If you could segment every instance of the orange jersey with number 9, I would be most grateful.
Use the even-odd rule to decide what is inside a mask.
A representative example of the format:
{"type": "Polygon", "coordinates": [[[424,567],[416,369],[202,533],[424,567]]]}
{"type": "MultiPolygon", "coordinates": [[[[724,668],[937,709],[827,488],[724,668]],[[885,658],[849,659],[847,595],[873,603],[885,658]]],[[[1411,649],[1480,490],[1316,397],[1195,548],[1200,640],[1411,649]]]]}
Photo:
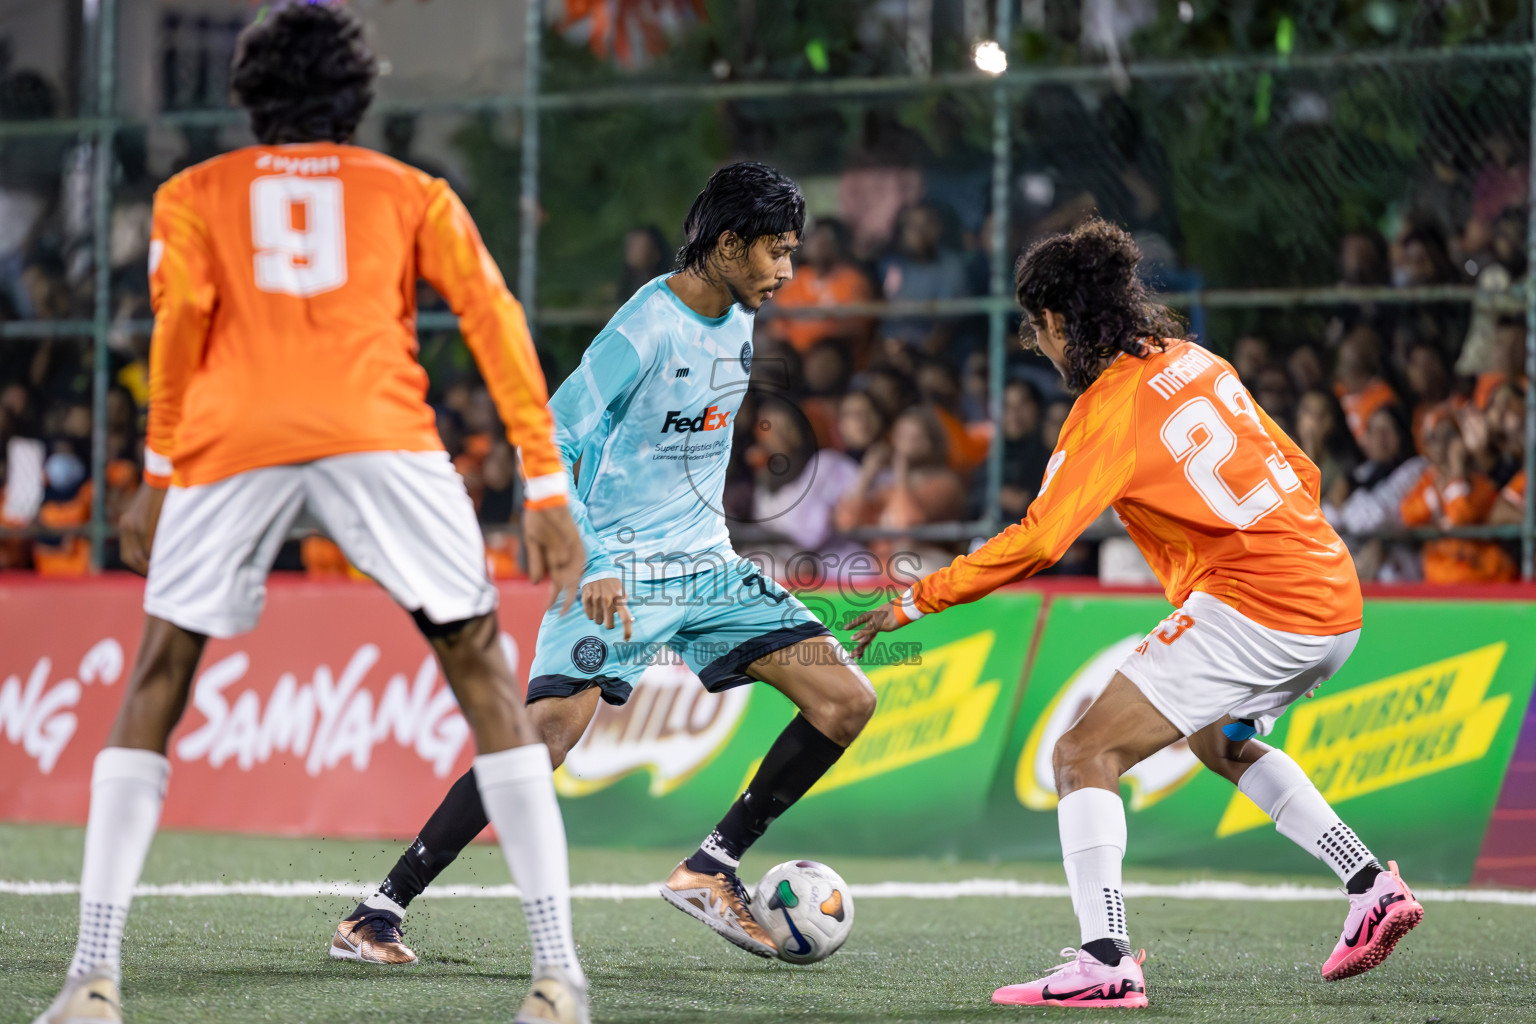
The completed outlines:
{"type": "Polygon", "coordinates": [[[1312,635],[1334,635],[1361,627],[1362,598],[1351,555],[1318,508],[1319,472],[1289,437],[1257,406],[1228,363],[1193,343],[1175,340],[1144,358],[1122,355],[1079,397],[1062,429],[1040,493],[1023,520],[914,586],[910,600],[924,614],[978,598],[1004,583],[1023,578],[1053,563],[1106,507],[1113,506],[1176,607],[1196,591],[1207,593],[1267,628],[1312,635]]]}
{"type": "Polygon", "coordinates": [[[464,208],[447,184],[374,151],[346,145],[315,144],[246,147],[188,169],[166,182],[155,197],[151,252],[151,297],[156,317],[152,341],[146,476],[153,484],[203,485],[246,470],[361,451],[441,449],[433,412],[426,402],[427,375],[416,360],[416,281],[429,281],[452,307],[530,478],[564,476],[553,442],[546,387],[520,305],[511,295],[464,208]]]}

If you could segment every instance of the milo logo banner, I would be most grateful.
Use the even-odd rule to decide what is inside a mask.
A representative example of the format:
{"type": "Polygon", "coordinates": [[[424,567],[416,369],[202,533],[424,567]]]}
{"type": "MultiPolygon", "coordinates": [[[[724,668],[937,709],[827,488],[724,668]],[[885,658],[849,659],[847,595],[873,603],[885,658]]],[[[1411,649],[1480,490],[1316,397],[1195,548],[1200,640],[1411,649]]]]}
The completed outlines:
{"type": "MultiPolygon", "coordinates": [[[[835,766],[763,839],[765,849],[830,850],[858,853],[939,853],[957,849],[957,834],[984,813],[989,788],[999,769],[1022,674],[1041,605],[1039,594],[1010,593],[920,621],[897,633],[880,637],[863,665],[878,694],[878,707],[866,729],[835,766]]],[[[710,695],[676,657],[664,650],[641,678],[629,702],[620,708],[604,704],[556,777],[572,844],[678,845],[698,842],[746,785],[766,750],[795,713],[794,705],[770,687],[759,683],[710,695]]],[[[850,603],[829,593],[800,594],[820,619],[835,629],[857,612],[850,603]]]]}
{"type": "MultiPolygon", "coordinates": [[[[1326,797],[1379,855],[1409,861],[1419,878],[1468,882],[1526,710],[1536,672],[1536,607],[1515,602],[1367,601],[1362,640],[1337,677],[1283,715],[1266,741],[1293,756],[1326,797]]],[[[1037,860],[1059,857],[1051,753],[1056,740],[1106,686],[1120,663],[1169,610],[1160,598],[1054,597],[985,822],[972,833],[972,841],[991,854],[1037,860]]],[[[1123,778],[1132,862],[1285,871],[1308,870],[1311,858],[1276,833],[1268,817],[1224,780],[1205,770],[1181,740],[1137,765],[1123,778]]]]}

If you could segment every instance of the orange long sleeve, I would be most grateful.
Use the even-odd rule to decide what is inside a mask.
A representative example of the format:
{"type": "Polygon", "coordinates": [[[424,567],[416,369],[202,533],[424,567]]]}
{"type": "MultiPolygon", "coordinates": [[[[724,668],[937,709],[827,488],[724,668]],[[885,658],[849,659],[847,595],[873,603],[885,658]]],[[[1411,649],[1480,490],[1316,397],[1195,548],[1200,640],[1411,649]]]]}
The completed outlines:
{"type": "Polygon", "coordinates": [[[155,317],[150,349],[149,398],[144,480],[153,486],[164,487],[170,485],[177,430],[182,420],[184,400],[189,384],[202,361],[217,300],[207,226],[187,200],[188,178],[179,174],[160,187],[154,199],[150,253],[150,298],[155,317]]]}
{"type": "Polygon", "coordinates": [[[1444,513],[1445,526],[1451,527],[1483,524],[1499,493],[1489,479],[1481,474],[1473,474],[1468,481],[1452,481],[1442,492],[1445,508],[1444,513]]]}
{"type": "Polygon", "coordinates": [[[507,429],[509,440],[519,451],[532,502],[547,499],[549,489],[558,486],[558,493],[564,495],[564,472],[553,439],[553,422],[547,407],[548,393],[521,304],[512,296],[462,202],[442,180],[432,182],[417,242],[418,273],[436,288],[459,317],[461,331],[482,372],[488,388],[507,429]]]}
{"type": "Polygon", "coordinates": [[[1106,506],[1112,505],[1174,606],[1182,605],[1192,592],[1205,592],[1268,628],[1314,635],[1334,635],[1360,626],[1362,601],[1349,551],[1323,518],[1316,498],[1321,473],[1260,409],[1227,362],[1192,343],[1174,340],[1140,355],[1120,355],[1076,401],[1049,465],[1044,487],[1023,521],[910,588],[895,604],[898,623],[978,598],[1001,585],[1023,578],[1056,561],[1106,506]]]}
{"type": "Polygon", "coordinates": [[[951,565],[920,580],[910,595],[918,612],[929,613],[979,599],[1004,584],[1028,577],[1058,560],[1084,530],[1128,489],[1136,466],[1134,390],[1140,379],[1136,374],[1124,374],[1091,399],[1079,398],[1064,424],[1039,493],[1022,522],[1010,526],[970,554],[955,559],[951,565]]]}

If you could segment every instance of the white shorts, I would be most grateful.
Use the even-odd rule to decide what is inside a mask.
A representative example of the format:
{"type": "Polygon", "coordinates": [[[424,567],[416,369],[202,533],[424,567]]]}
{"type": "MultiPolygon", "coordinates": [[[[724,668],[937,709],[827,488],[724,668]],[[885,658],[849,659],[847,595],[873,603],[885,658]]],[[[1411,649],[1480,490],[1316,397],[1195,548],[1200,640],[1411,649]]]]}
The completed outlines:
{"type": "Polygon", "coordinates": [[[267,575],[280,547],[294,526],[314,526],[335,542],[352,564],[381,584],[400,605],[439,624],[485,615],[496,607],[496,591],[487,578],[484,543],[471,499],[445,451],[386,451],[339,455],[306,463],[253,469],[207,485],[171,488],[164,503],[153,544],[144,602],[145,611],[192,632],[227,638],[254,629],[264,605],[267,575]]]}
{"type": "Polygon", "coordinates": [[[1119,669],[1171,723],[1187,736],[1228,715],[1235,719],[1252,719],[1259,734],[1269,734],[1276,720],[1290,705],[1333,676],[1351,655],[1359,636],[1359,629],[1332,636],[1317,636],[1279,631],[1260,625],[1214,597],[1197,591],[1120,664],[1119,669]]]}

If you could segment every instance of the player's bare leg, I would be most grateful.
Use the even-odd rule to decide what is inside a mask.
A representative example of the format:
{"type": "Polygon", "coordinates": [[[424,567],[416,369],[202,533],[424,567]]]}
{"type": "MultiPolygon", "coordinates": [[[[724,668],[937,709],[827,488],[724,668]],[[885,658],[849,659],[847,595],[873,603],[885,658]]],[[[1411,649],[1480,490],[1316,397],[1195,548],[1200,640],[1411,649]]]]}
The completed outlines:
{"type": "MultiPolygon", "coordinates": [[[[391,928],[386,941],[375,941],[358,949],[362,962],[386,965],[414,963],[417,957],[401,942],[398,929],[408,907],[489,823],[472,768],[459,777],[377,889],[338,928],[346,928],[373,916],[391,928]]],[[[595,687],[569,697],[552,697],[536,701],[526,708],[527,717],[549,750],[552,765],[557,769],[580,738],[596,711],[601,690],[595,687]]]]}
{"type": "Polygon", "coordinates": [[[156,830],[170,771],[165,752],[169,736],[181,716],[206,638],[154,617],[148,617],[128,687],[106,747],[95,758],[81,883],[80,922],[76,949],[64,989],[36,1024],[119,1020],[120,949],[131,897],[156,830]]]}
{"type": "MultiPolygon", "coordinates": [[[[473,768],[453,788],[460,795],[448,812],[460,830],[473,829],[454,854],[489,822],[494,822],[515,883],[520,890],[534,952],[534,986],[516,1016],[517,1024],[587,1022],[586,979],[575,954],[570,922],[568,857],[563,824],[554,790],[550,755],[531,716],[520,706],[512,673],[501,651],[496,616],[492,614],[430,630],[427,635],[443,666],[446,677],[475,736],[478,753],[473,768]]],[[[354,960],[335,951],[348,940],[342,931],[363,929],[371,920],[393,930],[393,943],[379,942],[378,955],[395,955],[402,904],[392,913],[387,906],[369,906],[381,898],[377,893],[337,930],[332,954],[354,960]]]]}
{"type": "Polygon", "coordinates": [[[1385,870],[1348,825],[1343,822],[1292,757],[1251,737],[1252,724],[1225,718],[1188,737],[1191,749],[1208,768],[1232,782],[1276,823],[1276,830],[1331,867],[1347,890],[1350,906],[1340,938],[1321,970],[1325,980],[1339,980],[1366,972],[1384,961],[1400,939],[1423,919],[1423,909],[1401,878],[1393,861],[1385,870]]]}
{"type": "Polygon", "coordinates": [[[1133,956],[1129,942],[1122,891],[1122,865],[1126,844],[1125,814],[1119,791],[1119,777],[1141,760],[1180,738],[1180,733],[1125,675],[1117,673],[1107,688],[1057,744],[1053,757],[1058,795],[1058,822],[1069,888],[1081,930],[1081,944],[1072,962],[1033,982],[1001,988],[994,993],[993,1002],[1035,1005],[1138,1007],[1148,1005],[1139,955],[1133,956]]]}
{"type": "Polygon", "coordinates": [[[872,685],[831,636],[816,636],[764,656],[748,665],[746,674],[778,689],[801,710],[768,750],[749,786],[692,856],[681,862],[660,890],[664,898],[740,947],[763,957],[777,953],[771,938],[750,914],[748,894],[736,874],[741,855],[763,834],[771,822],[798,800],[827,772],[858,735],[874,712],[876,699],[872,685]]]}

